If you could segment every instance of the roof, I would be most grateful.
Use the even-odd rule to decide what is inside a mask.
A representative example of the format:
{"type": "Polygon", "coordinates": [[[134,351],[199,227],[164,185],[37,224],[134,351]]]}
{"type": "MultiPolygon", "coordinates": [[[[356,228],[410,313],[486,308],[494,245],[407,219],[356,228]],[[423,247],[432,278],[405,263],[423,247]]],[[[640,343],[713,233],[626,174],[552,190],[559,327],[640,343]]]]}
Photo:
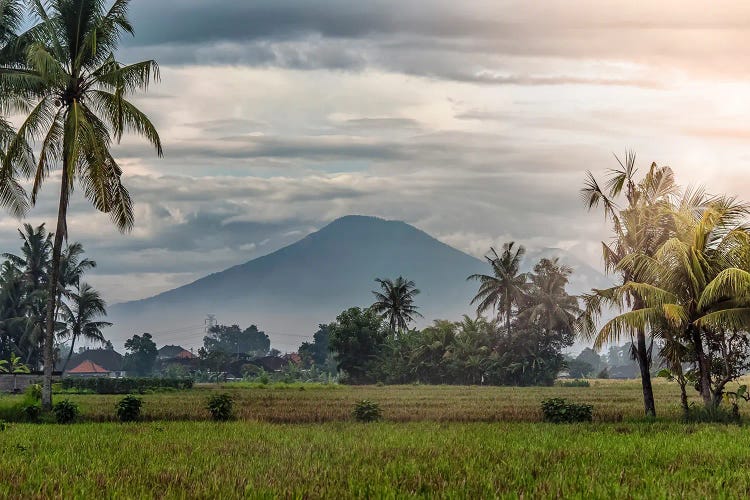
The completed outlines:
{"type": "MultiPolygon", "coordinates": [[[[88,350],[74,354],[71,358],[67,366],[70,367],[75,367],[86,361],[90,361],[111,372],[122,371],[123,356],[114,350],[108,349],[90,349],[88,350]]],[[[66,361],[64,356],[58,362],[57,369],[62,369],[62,364],[66,361]]],[[[66,370],[68,373],[70,370],[66,370]]]]}
{"type": "Polygon", "coordinates": [[[166,345],[158,350],[158,357],[162,359],[191,359],[195,357],[191,352],[178,345],[166,345]]]}
{"type": "Polygon", "coordinates": [[[93,362],[89,360],[86,360],[81,363],[73,368],[67,371],[67,373],[72,374],[89,374],[94,373],[105,374],[110,373],[110,371],[93,362]]]}

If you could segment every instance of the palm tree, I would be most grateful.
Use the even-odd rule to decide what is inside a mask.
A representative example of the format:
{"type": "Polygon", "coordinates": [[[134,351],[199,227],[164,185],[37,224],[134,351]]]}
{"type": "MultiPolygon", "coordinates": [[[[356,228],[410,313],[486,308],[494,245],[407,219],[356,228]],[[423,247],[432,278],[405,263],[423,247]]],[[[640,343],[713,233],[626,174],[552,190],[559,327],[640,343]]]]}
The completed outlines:
{"type": "Polygon", "coordinates": [[[52,246],[52,234],[48,233],[44,224],[34,227],[28,223],[23,226],[23,231],[19,229],[18,232],[23,243],[21,249],[21,256],[10,253],[3,253],[2,256],[23,273],[27,286],[31,290],[38,290],[43,288],[48,282],[50,271],[50,257],[52,246]]]}
{"type": "Polygon", "coordinates": [[[75,343],[78,338],[83,338],[90,341],[106,342],[101,329],[112,325],[112,323],[96,320],[100,317],[106,316],[106,304],[98,292],[86,283],[82,282],[77,287],[76,291],[70,293],[71,306],[62,302],[62,313],[66,326],[63,334],[71,339],[70,350],[61,371],[65,371],[74,350],[75,343]]]}
{"type": "Polygon", "coordinates": [[[415,317],[422,317],[422,315],[417,311],[418,307],[414,305],[414,297],[420,293],[414,282],[400,276],[394,281],[387,279],[376,279],[375,281],[379,283],[382,291],[372,291],[377,301],[370,307],[383,318],[388,320],[391,330],[395,332],[402,332],[408,328],[408,323],[415,321],[415,317]]]}
{"type": "MultiPolygon", "coordinates": [[[[146,116],[125,98],[134,92],[147,89],[152,78],[158,79],[158,65],[151,60],[128,65],[118,63],[114,53],[123,34],[135,34],[127,16],[129,0],[116,0],[107,11],[102,0],[51,0],[29,2],[32,14],[41,21],[19,37],[25,42],[17,45],[23,53],[22,63],[9,64],[0,59],[0,108],[27,114],[14,139],[10,141],[0,172],[0,179],[15,179],[19,170],[33,179],[31,198],[32,205],[52,168],[61,167],[61,176],[57,223],[52,254],[52,270],[47,297],[42,405],[46,409],[51,408],[51,385],[55,323],[54,316],[63,241],[67,236],[67,212],[70,195],[76,178],[82,186],[84,194],[98,210],[109,214],[119,230],[128,231],[133,227],[133,211],[130,196],[121,181],[122,172],[110,149],[113,140],[120,140],[124,132],[130,131],[145,137],[162,154],[161,143],[156,129],[146,116]],[[21,150],[29,143],[37,144],[39,151],[36,167],[27,171],[17,162],[21,150]]],[[[11,206],[18,205],[1,199],[11,206]]]]}
{"type": "Polygon", "coordinates": [[[526,249],[520,245],[514,250],[515,241],[503,245],[503,252],[499,256],[494,248],[490,248],[492,255],[485,257],[492,269],[493,275],[477,274],[471,275],[466,279],[480,281],[480,286],[477,295],[472,299],[471,304],[478,303],[476,314],[480,315],[490,309],[496,312],[499,319],[504,319],[506,324],[506,332],[509,336],[511,332],[511,321],[514,307],[518,306],[526,295],[528,275],[520,272],[521,262],[526,249]]]}
{"type": "Polygon", "coordinates": [[[577,325],[578,320],[581,313],[577,297],[568,294],[566,288],[569,278],[573,271],[569,266],[560,264],[558,258],[550,259],[544,258],[535,266],[528,292],[522,305],[522,310],[518,313],[519,318],[538,325],[548,334],[553,331],[560,331],[567,334],[572,334],[577,325]]]}
{"type": "MultiPolygon", "coordinates": [[[[636,155],[629,151],[623,161],[616,157],[620,167],[612,170],[606,183],[603,187],[589,171],[585,186],[581,191],[582,197],[588,208],[603,207],[605,219],[611,221],[613,238],[611,243],[602,242],[603,257],[607,272],[619,275],[620,285],[638,279],[637,269],[630,270],[620,267],[620,263],[630,255],[639,254],[653,255],[656,250],[669,236],[669,209],[677,191],[672,170],[668,167],[659,167],[654,163],[641,181],[636,180],[637,170],[635,166],[636,155]],[[625,205],[621,208],[618,204],[619,198],[624,198],[625,205]]],[[[643,328],[634,328],[626,333],[635,338],[635,356],[639,364],[646,415],[655,416],[656,412],[650,372],[652,346],[647,344],[646,337],[647,331],[643,328]]],[[[599,290],[594,290],[584,297],[588,322],[588,335],[594,334],[596,321],[601,315],[601,302],[607,294],[599,290]]],[[[626,305],[633,308],[641,307],[642,298],[634,291],[627,296],[626,305]]]]}
{"type": "MultiPolygon", "coordinates": [[[[641,299],[638,306],[614,318],[604,325],[594,341],[598,345],[633,328],[650,329],[663,335],[664,340],[673,344],[677,342],[687,344],[697,364],[699,390],[706,406],[715,406],[720,402],[725,385],[739,375],[728,365],[713,379],[717,367],[712,360],[711,345],[729,345],[743,337],[750,320],[750,236],[743,222],[750,211],[750,206],[738,203],[732,199],[714,198],[700,203],[698,210],[694,201],[698,197],[688,194],[685,201],[674,211],[675,233],[657,249],[653,256],[638,254],[626,259],[620,266],[627,270],[637,270],[641,281],[631,281],[607,291],[607,303],[619,305],[629,296],[636,292],[641,299]]],[[[675,351],[685,350],[676,345],[670,345],[669,349],[675,351]]],[[[671,365],[677,361],[671,355],[671,365]]],[[[721,357],[727,361],[725,352],[721,357]]]]}
{"type": "Polygon", "coordinates": [[[30,368],[21,362],[21,358],[14,353],[11,353],[10,357],[10,361],[6,360],[0,360],[0,372],[5,373],[11,373],[13,376],[13,392],[17,392],[17,388],[16,379],[18,374],[26,374],[30,373],[30,368]]]}

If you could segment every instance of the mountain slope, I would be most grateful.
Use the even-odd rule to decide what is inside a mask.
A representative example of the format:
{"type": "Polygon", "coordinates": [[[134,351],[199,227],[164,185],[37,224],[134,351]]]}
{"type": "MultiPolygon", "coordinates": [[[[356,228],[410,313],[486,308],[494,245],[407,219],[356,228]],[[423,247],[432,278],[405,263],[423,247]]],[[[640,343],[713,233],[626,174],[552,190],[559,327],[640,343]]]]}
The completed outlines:
{"type": "Polygon", "coordinates": [[[486,271],[486,264],[437,240],[406,223],[362,216],[346,216],[297,242],[272,253],[150,298],[116,305],[110,308],[111,320],[116,323],[110,334],[116,344],[135,333],[151,330],[158,344],[180,342],[186,345],[200,345],[202,336],[201,326],[207,313],[216,314],[219,323],[256,324],[268,333],[275,348],[292,350],[315,331],[318,324],[332,321],[345,307],[369,305],[372,301],[371,291],[376,287],[375,278],[394,278],[401,274],[415,281],[420,291],[417,301],[426,323],[435,318],[457,319],[473,310],[469,303],[478,285],[474,282],[467,282],[466,277],[473,273],[486,271]]]}

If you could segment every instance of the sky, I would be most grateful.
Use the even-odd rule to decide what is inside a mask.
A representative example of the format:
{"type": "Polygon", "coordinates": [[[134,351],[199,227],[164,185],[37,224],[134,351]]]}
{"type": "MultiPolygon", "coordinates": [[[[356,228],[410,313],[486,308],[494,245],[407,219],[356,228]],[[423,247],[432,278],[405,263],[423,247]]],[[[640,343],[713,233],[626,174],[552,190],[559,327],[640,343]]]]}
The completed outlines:
{"type": "MultiPolygon", "coordinates": [[[[601,214],[587,212],[578,195],[587,169],[601,177],[616,164],[613,154],[634,150],[643,171],[653,162],[673,167],[681,185],[706,184],[710,192],[730,193],[750,201],[750,159],[746,147],[750,134],[750,3],[737,1],[505,1],[381,0],[375,1],[311,0],[132,0],[131,13],[137,37],[125,40],[117,57],[125,63],[154,58],[161,66],[161,81],[134,100],[159,128],[166,152],[162,160],[139,138],[127,137],[114,149],[136,204],[136,225],[131,234],[121,235],[78,194],[72,202],[69,221],[70,239],[81,241],[100,266],[86,278],[112,303],[146,297],[276,250],[346,214],[365,214],[406,221],[447,243],[477,256],[511,238],[531,248],[564,247],[600,267],[599,241],[607,235],[601,214]]],[[[53,176],[28,222],[54,224],[56,184],[53,176]]],[[[5,214],[0,221],[0,249],[16,251],[19,221],[5,214]]]]}

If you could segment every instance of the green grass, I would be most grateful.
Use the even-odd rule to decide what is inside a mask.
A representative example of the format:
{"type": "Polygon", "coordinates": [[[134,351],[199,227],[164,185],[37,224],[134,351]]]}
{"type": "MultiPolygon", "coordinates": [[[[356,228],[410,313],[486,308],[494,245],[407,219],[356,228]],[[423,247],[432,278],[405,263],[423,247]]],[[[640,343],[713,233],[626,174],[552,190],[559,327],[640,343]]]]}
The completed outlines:
{"type": "Polygon", "coordinates": [[[0,434],[0,497],[134,498],[176,498],[295,497],[316,498],[437,496],[460,498],[516,497],[535,498],[671,498],[746,497],[750,494],[749,455],[750,434],[736,426],[691,426],[656,423],[564,425],[517,423],[384,423],[272,424],[256,422],[211,423],[207,422],[138,423],[134,424],[79,424],[70,426],[13,424],[0,434]]]}
{"type": "MultiPolygon", "coordinates": [[[[0,498],[196,498],[276,497],[289,498],[408,497],[505,498],[690,498],[750,496],[750,435],[743,426],[679,423],[678,387],[659,380],[654,385],[660,419],[653,422],[644,421],[640,385],[635,381],[592,381],[591,387],[508,388],[489,387],[419,386],[231,385],[203,385],[190,390],[143,395],[145,423],[115,424],[115,403],[123,396],[81,395],[56,395],[58,401],[67,397],[81,405],[83,423],[71,425],[10,423],[0,434],[0,498]],[[594,423],[571,425],[540,424],[540,401],[553,396],[594,405],[594,423]],[[211,423],[205,405],[209,396],[224,392],[234,395],[237,422],[211,423]],[[350,416],[356,400],[372,399],[382,406],[384,421],[376,424],[356,424],[350,416]]],[[[0,397],[0,416],[21,401],[21,397],[0,397]]]]}

